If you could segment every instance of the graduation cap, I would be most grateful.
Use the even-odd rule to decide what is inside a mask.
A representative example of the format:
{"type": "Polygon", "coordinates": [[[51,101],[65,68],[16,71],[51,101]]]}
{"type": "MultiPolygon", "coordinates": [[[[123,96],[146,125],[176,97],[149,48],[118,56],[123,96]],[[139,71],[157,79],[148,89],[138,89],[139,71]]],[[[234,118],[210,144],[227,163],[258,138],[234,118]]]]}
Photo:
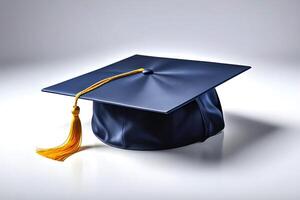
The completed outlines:
{"type": "Polygon", "coordinates": [[[66,141],[60,146],[48,149],[38,149],[36,153],[52,159],[62,161],[74,153],[80,150],[81,140],[81,126],[79,115],[78,99],[84,99],[93,101],[92,131],[100,140],[109,145],[120,148],[135,150],[158,150],[178,147],[205,140],[221,131],[225,127],[221,105],[215,87],[250,68],[246,66],[198,61],[157,57],[139,55],[135,55],[105,67],[43,89],[42,91],[64,95],[75,96],[75,101],[72,112],[73,116],[69,135],[66,141]]]}

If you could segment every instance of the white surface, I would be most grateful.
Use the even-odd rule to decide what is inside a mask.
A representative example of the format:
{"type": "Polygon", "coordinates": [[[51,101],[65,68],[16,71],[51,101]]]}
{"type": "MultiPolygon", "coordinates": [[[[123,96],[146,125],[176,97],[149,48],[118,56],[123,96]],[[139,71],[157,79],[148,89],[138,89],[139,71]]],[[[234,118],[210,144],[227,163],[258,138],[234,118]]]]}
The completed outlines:
{"type": "MultiPolygon", "coordinates": [[[[253,69],[219,87],[218,90],[225,113],[226,127],[223,132],[203,143],[199,143],[176,149],[163,151],[146,152],[121,150],[103,145],[93,134],[90,127],[91,103],[86,101],[80,101],[81,111],[81,118],[83,122],[83,145],[92,147],[70,157],[63,163],[50,160],[35,154],[35,147],[49,147],[63,142],[67,135],[73,98],[39,92],[42,87],[63,80],[90,70],[83,67],[92,63],[76,61],[72,72],[52,70],[53,65],[44,65],[42,70],[21,71],[1,77],[3,81],[1,87],[1,102],[0,107],[1,113],[0,118],[1,124],[0,139],[0,199],[84,199],[210,199],[258,199],[299,199],[300,174],[299,123],[299,87],[300,83],[297,77],[299,71],[289,72],[271,68],[259,69],[259,63],[253,63],[253,69]],[[272,71],[272,76],[265,76],[272,71]]],[[[72,63],[63,63],[64,66],[72,63]]]]}
{"type": "Polygon", "coordinates": [[[300,0],[261,0],[243,1],[229,0],[225,1],[203,0],[131,0],[125,1],[77,0],[44,1],[38,0],[17,1],[9,0],[0,0],[0,199],[129,199],[133,200],[148,199],[223,199],[237,200],[246,199],[277,199],[300,200],[300,194],[300,81],[299,77],[300,55],[300,11],[300,0]],[[103,145],[93,134],[90,127],[92,108],[91,102],[80,101],[83,129],[83,145],[93,146],[73,156],[62,163],[43,158],[35,153],[35,147],[50,147],[62,143],[67,136],[71,114],[72,98],[39,92],[41,88],[73,77],[132,55],[136,53],[161,56],[251,65],[252,69],[217,88],[225,114],[226,127],[223,133],[211,138],[206,142],[166,151],[145,152],[120,150],[103,145]]]}

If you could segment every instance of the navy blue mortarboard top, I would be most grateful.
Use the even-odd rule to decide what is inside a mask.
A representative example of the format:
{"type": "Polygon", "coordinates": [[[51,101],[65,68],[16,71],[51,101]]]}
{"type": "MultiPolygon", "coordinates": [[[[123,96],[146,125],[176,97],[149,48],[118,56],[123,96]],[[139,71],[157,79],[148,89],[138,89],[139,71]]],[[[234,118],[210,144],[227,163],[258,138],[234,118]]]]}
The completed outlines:
{"type": "Polygon", "coordinates": [[[249,69],[251,67],[247,66],[188,60],[156,57],[140,55],[135,55],[105,67],[63,82],[43,89],[43,91],[76,97],[75,105],[73,109],[73,119],[69,139],[63,146],[37,151],[42,155],[57,160],[63,160],[68,156],[79,150],[81,138],[81,125],[78,117],[79,111],[77,104],[78,98],[93,100],[92,128],[95,135],[106,144],[120,148],[136,150],[154,150],[178,147],[207,139],[221,131],[224,127],[224,122],[222,108],[215,87],[249,69]],[[90,88],[90,86],[99,83],[101,87],[90,88]],[[116,78],[107,82],[107,78],[116,78]],[[79,95],[78,92],[87,91],[79,95]]]}
{"type": "Polygon", "coordinates": [[[83,99],[140,109],[155,112],[168,113],[193,100],[201,94],[217,86],[250,68],[249,66],[227,64],[177,59],[156,57],[140,55],[135,55],[105,67],[63,82],[43,89],[43,91],[72,96],[96,82],[100,80],[111,76],[140,68],[144,68],[148,73],[139,74],[120,79],[112,82],[90,92],[80,97],[83,99]]]}

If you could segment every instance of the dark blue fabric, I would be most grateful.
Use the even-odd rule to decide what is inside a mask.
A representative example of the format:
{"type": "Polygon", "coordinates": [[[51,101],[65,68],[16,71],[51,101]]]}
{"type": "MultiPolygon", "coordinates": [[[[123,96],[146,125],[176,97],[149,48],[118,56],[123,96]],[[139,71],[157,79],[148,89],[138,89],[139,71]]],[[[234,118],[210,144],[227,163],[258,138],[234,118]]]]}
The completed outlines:
{"type": "Polygon", "coordinates": [[[196,99],[176,110],[168,114],[147,111],[98,102],[93,102],[93,108],[92,129],[96,136],[105,143],[112,146],[125,149],[140,150],[155,150],[179,147],[196,142],[203,141],[209,137],[215,135],[224,128],[224,124],[223,115],[220,102],[217,93],[214,88],[209,90],[196,98],[196,99]]]}

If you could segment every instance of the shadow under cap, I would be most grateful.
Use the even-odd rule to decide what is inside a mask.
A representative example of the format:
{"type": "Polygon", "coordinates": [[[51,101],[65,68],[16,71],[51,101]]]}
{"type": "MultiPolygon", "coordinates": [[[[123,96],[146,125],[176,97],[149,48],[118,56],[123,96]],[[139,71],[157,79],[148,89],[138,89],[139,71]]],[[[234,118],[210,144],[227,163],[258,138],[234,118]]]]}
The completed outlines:
{"type": "MultiPolygon", "coordinates": [[[[127,156],[139,162],[153,165],[159,164],[152,159],[160,160],[160,165],[169,165],[179,163],[192,166],[203,165],[207,164],[212,165],[218,165],[250,149],[258,143],[266,139],[270,139],[278,133],[278,130],[283,129],[279,125],[251,118],[233,113],[225,113],[226,128],[216,135],[209,138],[205,141],[178,148],[156,151],[137,151],[116,149],[115,153],[123,153],[123,156],[127,156]],[[224,138],[226,141],[224,144],[224,138]],[[164,160],[163,164],[161,161],[164,160]]],[[[97,144],[93,145],[83,146],[80,151],[91,149],[95,149],[97,151],[101,151],[106,145],[97,144]]]]}

